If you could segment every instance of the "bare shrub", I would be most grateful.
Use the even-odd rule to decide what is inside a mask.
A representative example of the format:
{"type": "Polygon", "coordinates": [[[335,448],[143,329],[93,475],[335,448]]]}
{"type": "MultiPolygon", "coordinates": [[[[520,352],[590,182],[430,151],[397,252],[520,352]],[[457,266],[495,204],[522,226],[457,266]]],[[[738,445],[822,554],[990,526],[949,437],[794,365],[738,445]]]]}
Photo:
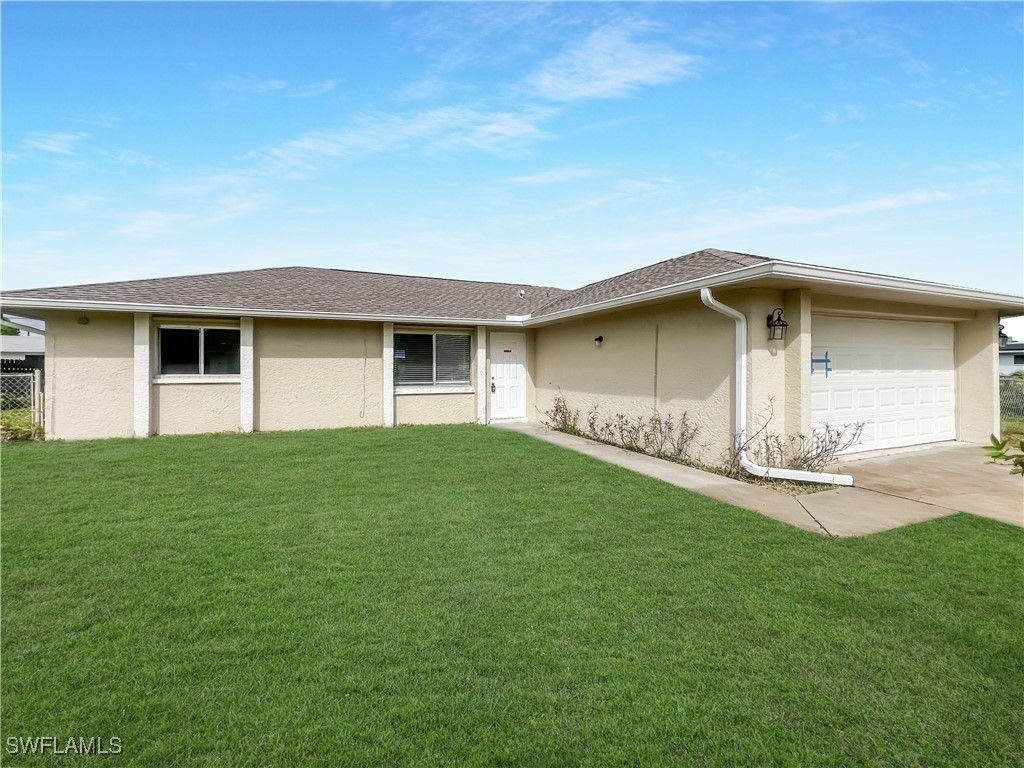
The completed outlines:
{"type": "Polygon", "coordinates": [[[581,434],[579,428],[579,411],[569,408],[564,396],[560,393],[555,397],[551,408],[544,412],[548,420],[545,424],[555,430],[575,435],[581,434]]]}
{"type": "Polygon", "coordinates": [[[690,421],[686,411],[676,419],[671,416],[664,417],[656,412],[647,417],[639,416],[631,418],[618,412],[612,419],[602,418],[598,405],[593,406],[586,416],[585,425],[580,429],[578,411],[570,408],[564,397],[559,394],[550,410],[546,411],[549,426],[556,430],[584,436],[599,442],[617,446],[630,450],[683,463],[691,463],[690,452],[695,445],[699,428],[690,421]]]}
{"type": "Polygon", "coordinates": [[[739,459],[746,451],[754,463],[770,468],[782,468],[813,472],[821,472],[836,460],[839,454],[860,442],[864,423],[854,423],[835,426],[827,424],[822,428],[814,430],[810,435],[799,433],[784,436],[767,428],[774,414],[774,398],[769,398],[767,412],[757,429],[741,444],[738,437],[724,458],[725,475],[738,479],[743,475],[739,459]]]}

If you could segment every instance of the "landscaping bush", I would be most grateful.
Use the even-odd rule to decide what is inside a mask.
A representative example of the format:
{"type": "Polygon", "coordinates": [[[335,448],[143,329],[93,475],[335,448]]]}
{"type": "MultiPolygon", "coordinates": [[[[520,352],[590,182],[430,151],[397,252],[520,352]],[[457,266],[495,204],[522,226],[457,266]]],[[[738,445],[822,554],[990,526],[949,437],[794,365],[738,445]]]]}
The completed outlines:
{"type": "Polygon", "coordinates": [[[0,411],[0,441],[29,440],[37,440],[43,438],[43,431],[41,427],[34,423],[31,410],[27,408],[0,411]]]}

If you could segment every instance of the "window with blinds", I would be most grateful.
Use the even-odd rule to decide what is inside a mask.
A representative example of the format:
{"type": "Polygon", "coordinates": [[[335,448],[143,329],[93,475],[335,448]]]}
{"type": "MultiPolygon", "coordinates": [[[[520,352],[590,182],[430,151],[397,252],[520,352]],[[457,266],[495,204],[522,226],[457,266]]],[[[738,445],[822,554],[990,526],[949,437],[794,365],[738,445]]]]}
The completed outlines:
{"type": "Polygon", "coordinates": [[[466,334],[428,333],[395,333],[394,338],[394,381],[396,386],[449,386],[470,384],[471,356],[471,337],[466,334]]]}

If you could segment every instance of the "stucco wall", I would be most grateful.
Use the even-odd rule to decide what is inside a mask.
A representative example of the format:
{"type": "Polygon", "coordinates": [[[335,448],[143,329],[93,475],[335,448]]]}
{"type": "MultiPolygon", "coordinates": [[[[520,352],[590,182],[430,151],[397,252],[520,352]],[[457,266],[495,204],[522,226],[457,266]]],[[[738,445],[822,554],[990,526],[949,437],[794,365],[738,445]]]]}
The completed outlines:
{"type": "Polygon", "coordinates": [[[956,367],[957,435],[962,442],[987,443],[990,435],[999,433],[998,316],[995,310],[977,312],[972,320],[959,322],[954,325],[954,354],[956,367]]]}
{"type": "Polygon", "coordinates": [[[240,427],[240,385],[236,383],[212,384],[163,384],[152,386],[151,394],[152,432],[163,435],[237,431],[240,427]]]}
{"type": "Polygon", "coordinates": [[[458,394],[395,394],[395,412],[396,424],[448,424],[476,422],[476,402],[474,393],[458,394]]]}
{"type": "Polygon", "coordinates": [[[785,344],[785,423],[787,433],[810,435],[812,428],[812,415],[810,361],[812,354],[812,339],[811,292],[807,289],[795,289],[784,293],[784,317],[789,324],[785,344]]]}
{"type": "Polygon", "coordinates": [[[382,388],[383,333],[381,324],[256,318],[254,322],[255,429],[264,431],[310,429],[381,425],[383,421],[382,388]]]}
{"type": "Polygon", "coordinates": [[[781,291],[758,289],[716,294],[716,298],[747,316],[748,388],[747,437],[753,436],[761,427],[778,434],[784,434],[789,431],[798,431],[798,425],[792,430],[787,422],[787,385],[786,342],[782,340],[768,340],[767,316],[776,308],[783,307],[785,318],[785,300],[781,291]]]}
{"type": "Polygon", "coordinates": [[[560,391],[571,408],[580,410],[582,422],[593,405],[599,406],[601,416],[611,420],[618,412],[631,417],[659,414],[678,418],[684,412],[701,429],[696,440],[707,447],[695,457],[717,462],[731,444],[733,425],[731,402],[731,382],[734,366],[734,322],[693,300],[688,300],[572,321],[535,329],[533,379],[536,390],[536,408],[530,417],[540,422],[560,391]],[[595,347],[594,338],[599,335],[605,337],[601,347],[595,347]]]}
{"type": "Polygon", "coordinates": [[[134,323],[132,314],[88,313],[88,324],[79,324],[82,313],[48,312],[43,316],[46,326],[45,389],[46,407],[46,437],[52,439],[87,439],[133,435],[133,409],[134,323]]]}

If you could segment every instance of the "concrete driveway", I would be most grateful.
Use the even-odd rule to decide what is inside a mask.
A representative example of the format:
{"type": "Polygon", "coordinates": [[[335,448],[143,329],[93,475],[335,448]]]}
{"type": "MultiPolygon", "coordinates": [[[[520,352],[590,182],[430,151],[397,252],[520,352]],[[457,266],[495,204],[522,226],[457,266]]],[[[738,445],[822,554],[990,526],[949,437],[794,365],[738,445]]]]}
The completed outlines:
{"type": "Polygon", "coordinates": [[[987,457],[979,445],[961,443],[940,443],[929,446],[877,454],[850,457],[837,463],[837,471],[850,474],[854,477],[856,487],[885,495],[933,505],[940,517],[942,510],[967,512],[1024,527],[1024,480],[1018,475],[1010,475],[1008,466],[987,464],[987,457]]]}

